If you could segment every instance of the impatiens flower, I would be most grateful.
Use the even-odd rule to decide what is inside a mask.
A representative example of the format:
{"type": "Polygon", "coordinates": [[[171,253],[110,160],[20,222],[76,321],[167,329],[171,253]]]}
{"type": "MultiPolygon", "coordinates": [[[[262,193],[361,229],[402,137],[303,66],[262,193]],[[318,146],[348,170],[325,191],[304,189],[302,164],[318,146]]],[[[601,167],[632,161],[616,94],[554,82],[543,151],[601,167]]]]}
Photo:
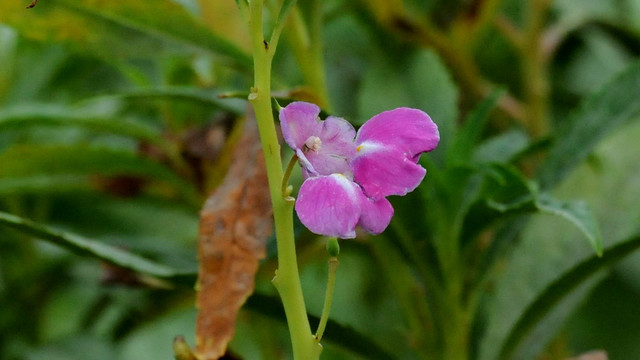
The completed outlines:
{"type": "Polygon", "coordinates": [[[293,102],[279,112],[283,136],[287,144],[295,151],[302,166],[305,180],[300,189],[295,208],[302,223],[314,233],[341,238],[354,238],[357,224],[369,233],[378,234],[387,227],[393,214],[393,208],[385,196],[394,195],[404,195],[417,187],[427,172],[418,163],[421,153],[433,150],[439,141],[438,129],[426,113],[416,109],[400,108],[376,115],[361,127],[357,134],[351,124],[341,118],[329,117],[323,121],[319,119],[320,109],[315,105],[302,102],[293,102]]]}

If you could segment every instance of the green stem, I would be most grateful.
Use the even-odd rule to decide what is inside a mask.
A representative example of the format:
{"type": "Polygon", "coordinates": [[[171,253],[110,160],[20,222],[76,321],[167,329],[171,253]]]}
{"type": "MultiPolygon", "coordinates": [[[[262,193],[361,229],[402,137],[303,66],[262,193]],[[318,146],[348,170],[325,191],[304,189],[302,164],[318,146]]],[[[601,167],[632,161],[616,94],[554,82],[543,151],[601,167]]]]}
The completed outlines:
{"type": "Polygon", "coordinates": [[[328,262],[328,276],[327,285],[323,309],[319,324],[316,333],[315,338],[318,343],[321,340],[328,320],[332,302],[335,284],[337,268],[339,264],[337,257],[331,257],[328,262]]]}
{"type": "Polygon", "coordinates": [[[252,45],[254,61],[254,84],[249,99],[253,107],[257,121],[266,165],[273,211],[278,253],[278,267],[273,282],[279,293],[284,307],[292,343],[294,359],[301,360],[311,360],[319,358],[322,347],[315,342],[307,316],[298,269],[293,227],[293,202],[283,198],[281,186],[283,178],[283,172],[279,144],[274,123],[271,99],[271,67],[275,46],[270,46],[264,41],[263,26],[263,0],[252,0],[249,5],[249,23],[252,40],[252,45]]]}

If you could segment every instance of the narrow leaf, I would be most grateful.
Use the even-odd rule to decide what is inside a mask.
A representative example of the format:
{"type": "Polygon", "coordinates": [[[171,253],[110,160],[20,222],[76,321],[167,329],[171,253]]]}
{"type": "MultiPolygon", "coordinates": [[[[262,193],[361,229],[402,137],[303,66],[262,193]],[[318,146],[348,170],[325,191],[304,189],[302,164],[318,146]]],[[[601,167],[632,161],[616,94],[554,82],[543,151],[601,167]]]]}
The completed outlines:
{"type": "Polygon", "coordinates": [[[458,130],[450,146],[447,150],[447,163],[451,165],[458,163],[465,163],[471,160],[471,156],[475,147],[481,138],[482,134],[487,123],[491,112],[496,106],[499,99],[505,92],[501,89],[494,91],[471,112],[465,121],[463,126],[458,130]]]}
{"type": "Polygon", "coordinates": [[[195,280],[195,273],[191,271],[180,270],[156,263],[140,256],[130,253],[126,251],[103,243],[66,232],[57,230],[51,227],[38,224],[30,220],[10,214],[4,212],[0,212],[0,224],[17,230],[24,233],[58,245],[79,255],[91,257],[116,265],[122,268],[164,279],[169,281],[186,285],[192,286],[195,280]]]}
{"type": "Polygon", "coordinates": [[[66,190],[75,190],[83,188],[89,188],[88,179],[87,175],[53,175],[42,174],[33,176],[6,178],[0,178],[0,195],[6,195],[26,193],[54,193],[66,190]]]}
{"type": "MultiPolygon", "coordinates": [[[[199,89],[191,87],[177,87],[169,87],[145,89],[140,89],[113,95],[113,97],[127,99],[156,99],[172,101],[187,101],[201,105],[217,108],[231,113],[239,115],[244,113],[245,102],[235,99],[228,99],[222,100],[218,98],[219,93],[206,89],[199,89]]],[[[242,98],[246,100],[246,95],[242,98]]]]}
{"type": "Polygon", "coordinates": [[[0,3],[0,21],[15,27],[28,37],[36,39],[63,42],[68,44],[79,51],[111,57],[117,55],[126,57],[139,56],[156,56],[160,51],[174,50],[205,53],[218,55],[248,70],[251,65],[251,58],[234,44],[209,30],[181,6],[171,0],[138,1],[114,0],[110,1],[90,0],[81,1],[69,0],[48,0],[46,6],[39,7],[38,11],[25,14],[22,4],[16,1],[4,1],[0,3]]]}
{"type": "Polygon", "coordinates": [[[171,185],[180,193],[190,200],[198,199],[198,193],[191,183],[182,178],[166,166],[128,151],[94,147],[84,145],[62,146],[29,145],[31,146],[15,146],[5,151],[0,154],[0,181],[12,181],[12,179],[46,175],[50,176],[103,175],[107,176],[126,175],[132,175],[166,183],[171,185]]]}
{"type": "Polygon", "coordinates": [[[484,182],[481,190],[478,194],[474,204],[472,204],[464,217],[462,228],[462,241],[470,241],[478,234],[504,216],[503,213],[513,208],[517,208],[521,202],[530,201],[536,190],[530,181],[516,168],[505,164],[496,163],[483,166],[477,170],[484,176],[484,182]]]}
{"type": "Polygon", "coordinates": [[[266,256],[266,241],[272,230],[272,212],[266,170],[256,122],[247,120],[244,125],[244,130],[234,152],[234,161],[223,182],[208,198],[201,212],[199,235],[199,252],[200,269],[198,281],[198,295],[197,300],[199,309],[196,326],[196,353],[198,358],[204,360],[217,359],[225,354],[228,343],[233,338],[237,313],[254,289],[254,279],[260,260],[266,256]]]}
{"type": "Polygon", "coordinates": [[[26,126],[73,126],[84,127],[94,131],[105,132],[130,137],[160,145],[164,142],[162,138],[159,130],[148,125],[134,121],[124,121],[113,117],[103,116],[80,109],[50,104],[44,104],[40,105],[32,104],[28,106],[18,106],[2,109],[0,111],[0,132],[6,129],[19,128],[23,128],[26,126]]]}
{"type": "Polygon", "coordinates": [[[571,294],[571,292],[588,280],[599,271],[607,268],[613,265],[628,255],[640,248],[640,234],[629,239],[607,248],[602,257],[593,256],[581,262],[566,272],[560,277],[546,288],[528,307],[508,333],[509,335],[503,344],[499,358],[504,360],[510,359],[518,347],[540,321],[562,300],[571,294]]]}
{"type": "Polygon", "coordinates": [[[536,208],[542,212],[561,217],[567,220],[577,227],[587,238],[598,256],[602,256],[603,252],[603,241],[598,224],[593,214],[584,201],[561,201],[546,195],[540,195],[536,201],[536,208]]]}
{"type": "Polygon", "coordinates": [[[586,158],[603,138],[621,126],[640,117],[640,97],[638,93],[640,89],[640,62],[636,62],[614,79],[600,91],[586,99],[581,107],[563,127],[558,130],[547,160],[543,165],[539,174],[539,178],[543,187],[548,188],[556,184],[567,176],[569,172],[586,158]]]}
{"type": "Polygon", "coordinates": [[[532,194],[532,196],[519,199],[511,203],[506,204],[500,203],[490,200],[487,203],[488,207],[498,211],[502,217],[527,214],[542,213],[558,216],[567,220],[577,227],[585,236],[598,256],[602,256],[602,237],[600,233],[599,227],[595,218],[584,202],[580,201],[561,201],[552,197],[547,194],[532,194]]]}
{"type": "MultiPolygon", "coordinates": [[[[567,220],[577,227],[587,238],[597,255],[602,255],[602,237],[595,217],[584,202],[578,201],[562,201],[554,198],[548,194],[539,192],[535,186],[516,169],[502,164],[493,164],[483,170],[489,175],[485,185],[485,189],[480,192],[477,202],[471,206],[463,223],[462,239],[470,239],[489,226],[500,220],[515,216],[541,213],[559,216],[567,220]]],[[[491,246],[500,246],[499,242],[494,242],[491,246]]]]}

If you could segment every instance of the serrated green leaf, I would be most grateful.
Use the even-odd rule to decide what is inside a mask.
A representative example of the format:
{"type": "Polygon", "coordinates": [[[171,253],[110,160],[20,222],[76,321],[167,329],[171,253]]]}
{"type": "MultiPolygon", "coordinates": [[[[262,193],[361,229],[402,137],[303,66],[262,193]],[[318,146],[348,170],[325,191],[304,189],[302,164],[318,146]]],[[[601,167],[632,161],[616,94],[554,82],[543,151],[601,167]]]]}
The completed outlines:
{"type": "Polygon", "coordinates": [[[562,128],[557,131],[554,141],[546,161],[543,165],[538,176],[543,187],[548,188],[556,184],[567,176],[570,171],[587,157],[604,137],[619,127],[640,116],[640,97],[638,93],[640,89],[640,63],[636,62],[616,77],[600,91],[586,99],[581,107],[562,128]]]}
{"type": "Polygon", "coordinates": [[[545,290],[528,306],[508,333],[508,337],[504,342],[501,349],[499,359],[510,359],[519,346],[537,324],[563,299],[599,271],[613,265],[628,255],[640,248],[640,234],[627,240],[607,248],[602,257],[596,255],[584,260],[567,271],[555,281],[547,286],[545,290]]]}
{"type": "Polygon", "coordinates": [[[475,147],[480,139],[487,123],[491,112],[496,106],[499,99],[504,93],[504,90],[500,89],[494,91],[469,114],[462,127],[458,130],[449,147],[446,155],[448,164],[465,163],[471,160],[471,156],[475,147]]]}
{"type": "Polygon", "coordinates": [[[234,44],[209,30],[178,4],[169,0],[126,1],[122,0],[109,1],[91,0],[84,1],[66,0],[50,0],[33,11],[26,13],[22,3],[15,1],[5,1],[0,4],[0,21],[15,27],[26,36],[37,40],[62,42],[70,45],[76,50],[104,56],[145,57],[157,56],[158,52],[176,49],[183,51],[196,52],[218,55],[245,69],[251,68],[251,58],[234,44]]]}
{"type": "Polygon", "coordinates": [[[176,269],[160,264],[154,262],[147,259],[112,246],[103,243],[66,232],[60,231],[8,213],[0,212],[0,224],[12,228],[29,235],[51,242],[77,254],[94,258],[105,261],[126,269],[185,285],[192,286],[195,282],[197,275],[194,271],[189,271],[176,269]]]}

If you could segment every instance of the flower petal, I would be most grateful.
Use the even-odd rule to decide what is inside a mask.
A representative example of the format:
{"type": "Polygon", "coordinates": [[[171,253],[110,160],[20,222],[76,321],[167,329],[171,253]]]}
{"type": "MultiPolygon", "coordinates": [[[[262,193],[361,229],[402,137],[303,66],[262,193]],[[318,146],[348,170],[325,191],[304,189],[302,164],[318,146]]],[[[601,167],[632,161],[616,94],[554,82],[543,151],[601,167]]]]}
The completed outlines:
{"type": "Polygon", "coordinates": [[[319,120],[320,108],[314,104],[303,102],[293,102],[280,110],[279,116],[280,120],[283,137],[286,142],[293,150],[302,149],[305,143],[309,137],[319,134],[322,128],[322,124],[319,120]]]}
{"type": "Polygon", "coordinates": [[[426,113],[418,109],[406,108],[399,108],[392,110],[383,112],[373,117],[369,120],[359,129],[356,140],[357,145],[366,142],[373,142],[394,147],[406,154],[407,157],[417,162],[419,155],[423,152],[427,152],[433,150],[437,145],[439,141],[439,134],[437,126],[426,113]]]}
{"type": "Polygon", "coordinates": [[[361,204],[362,211],[359,224],[364,230],[372,234],[378,234],[385,230],[389,223],[394,213],[394,209],[390,203],[385,197],[378,200],[375,200],[365,197],[361,204]]]}
{"type": "Polygon", "coordinates": [[[304,152],[300,149],[296,149],[295,151],[301,166],[302,166],[302,170],[303,178],[306,179],[313,176],[318,176],[319,174],[314,168],[312,164],[307,158],[304,152]]]}
{"type": "Polygon", "coordinates": [[[356,153],[354,140],[356,132],[352,125],[342,118],[334,117],[331,116],[322,122],[322,128],[317,135],[320,141],[320,145],[317,151],[310,150],[305,153],[307,159],[312,164],[315,171],[321,175],[329,175],[335,173],[340,173],[352,177],[349,163],[356,153]]]}
{"type": "Polygon", "coordinates": [[[376,200],[391,195],[405,195],[416,188],[424,178],[426,170],[412,159],[408,158],[405,154],[395,147],[371,142],[366,142],[358,146],[358,154],[351,163],[354,176],[354,180],[360,185],[367,196],[376,200]]]}
{"type": "Polygon", "coordinates": [[[308,229],[317,234],[342,238],[352,238],[356,237],[355,228],[361,215],[362,190],[354,182],[339,174],[334,174],[327,176],[309,177],[301,186],[295,206],[296,211],[301,221],[308,229]]]}

